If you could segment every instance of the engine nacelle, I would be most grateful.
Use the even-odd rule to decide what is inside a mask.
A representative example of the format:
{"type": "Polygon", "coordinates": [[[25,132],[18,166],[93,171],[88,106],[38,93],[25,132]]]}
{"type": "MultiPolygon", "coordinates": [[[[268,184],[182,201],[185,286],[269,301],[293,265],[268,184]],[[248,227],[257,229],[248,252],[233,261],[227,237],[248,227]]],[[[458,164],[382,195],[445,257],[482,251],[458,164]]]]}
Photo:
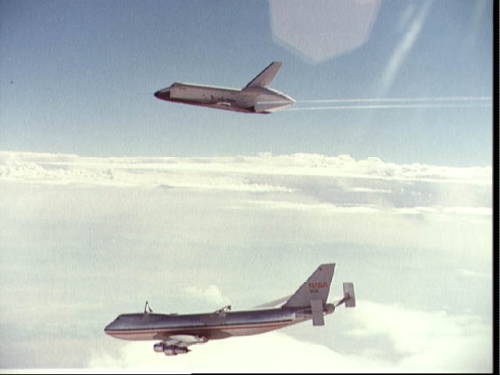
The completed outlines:
{"type": "Polygon", "coordinates": [[[180,354],[184,354],[188,352],[189,351],[186,347],[172,346],[165,346],[164,350],[163,351],[165,355],[170,356],[180,354]]]}
{"type": "Polygon", "coordinates": [[[162,352],[166,355],[170,356],[171,355],[184,354],[190,351],[187,347],[183,347],[174,345],[167,345],[167,344],[163,342],[159,342],[159,343],[154,344],[153,348],[155,352],[162,352]]]}
{"type": "Polygon", "coordinates": [[[154,344],[154,348],[153,346],[155,352],[164,352],[166,345],[162,342],[154,344]]]}
{"type": "Polygon", "coordinates": [[[164,354],[167,356],[171,356],[176,355],[176,354],[173,349],[169,348],[167,348],[164,350],[164,354]]]}

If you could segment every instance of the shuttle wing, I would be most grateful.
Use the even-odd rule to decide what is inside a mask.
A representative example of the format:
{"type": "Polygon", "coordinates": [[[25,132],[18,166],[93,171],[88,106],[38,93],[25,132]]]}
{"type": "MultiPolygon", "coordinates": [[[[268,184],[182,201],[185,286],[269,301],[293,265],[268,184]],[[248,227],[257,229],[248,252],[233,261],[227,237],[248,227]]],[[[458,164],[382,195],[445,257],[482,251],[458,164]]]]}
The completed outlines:
{"type": "Polygon", "coordinates": [[[276,61],[269,65],[260,73],[244,87],[246,88],[253,87],[264,87],[268,85],[273,79],[282,65],[282,62],[276,61]]]}

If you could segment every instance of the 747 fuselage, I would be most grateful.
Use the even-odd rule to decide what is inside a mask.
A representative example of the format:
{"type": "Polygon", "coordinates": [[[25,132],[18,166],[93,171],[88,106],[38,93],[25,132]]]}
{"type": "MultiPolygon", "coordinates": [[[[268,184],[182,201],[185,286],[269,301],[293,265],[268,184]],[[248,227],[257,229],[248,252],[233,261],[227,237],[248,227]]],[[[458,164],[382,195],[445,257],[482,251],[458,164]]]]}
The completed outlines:
{"type": "Polygon", "coordinates": [[[326,302],[329,292],[335,264],[322,264],[293,295],[261,306],[256,310],[232,311],[229,305],[214,312],[197,314],[162,314],[154,313],[149,309],[147,302],[143,313],[122,314],[104,328],[105,333],[113,337],[125,340],[161,340],[154,346],[154,350],[169,355],[183,354],[189,351],[188,346],[206,342],[210,340],[222,339],[234,336],[241,336],[258,334],[282,328],[312,319],[314,325],[319,326],[324,325],[324,316],[333,313],[336,307],[344,303],[346,307],[355,307],[355,301],[353,283],[343,283],[344,297],[334,304],[326,302]],[[284,302],[281,307],[267,308],[284,302]]]}

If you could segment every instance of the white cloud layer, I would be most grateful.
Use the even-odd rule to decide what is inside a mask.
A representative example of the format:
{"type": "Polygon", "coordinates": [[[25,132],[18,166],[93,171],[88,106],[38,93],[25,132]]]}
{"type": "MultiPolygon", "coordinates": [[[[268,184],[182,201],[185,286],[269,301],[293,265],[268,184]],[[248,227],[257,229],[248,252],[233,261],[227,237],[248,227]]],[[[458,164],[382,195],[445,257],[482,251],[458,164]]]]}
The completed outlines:
{"type": "Polygon", "coordinates": [[[159,371],[260,371],[403,371],[417,369],[424,371],[482,370],[487,367],[491,344],[487,336],[491,329],[491,167],[462,168],[416,164],[394,164],[375,158],[357,160],[345,154],[336,157],[313,154],[274,155],[266,153],[251,156],[188,158],[102,158],[0,151],[0,246],[0,367],[16,368],[123,367],[161,366],[159,371]],[[292,293],[320,262],[337,262],[331,299],[341,291],[340,281],[353,281],[360,302],[355,309],[337,311],[321,330],[303,323],[268,335],[217,341],[195,347],[187,357],[166,358],[151,351],[152,343],[127,343],[105,336],[102,328],[120,313],[141,311],[147,299],[156,312],[194,313],[214,310],[230,303],[235,310],[245,309],[292,293]]]}
{"type": "Polygon", "coordinates": [[[272,200],[261,198],[245,201],[262,207],[301,210],[319,210],[323,212],[377,212],[384,211],[398,214],[491,215],[491,167],[473,167],[465,168],[412,164],[398,164],[385,162],[375,156],[358,161],[347,155],[333,157],[316,154],[274,155],[267,153],[250,156],[190,158],[184,157],[143,158],[139,157],[107,158],[81,157],[75,155],[10,152],[0,152],[0,181],[17,183],[146,188],[172,188],[190,191],[202,191],[246,193],[275,193],[272,200]]]}
{"type": "MultiPolygon", "coordinates": [[[[50,154],[0,151],[0,179],[7,181],[62,184],[74,183],[119,186],[142,186],[147,187],[164,185],[175,187],[261,191],[290,191],[290,189],[277,186],[255,185],[243,177],[259,175],[349,177],[353,178],[410,181],[423,181],[487,185],[491,184],[491,167],[453,167],[435,166],[416,163],[410,164],[399,164],[385,162],[375,156],[357,161],[347,154],[334,157],[317,154],[308,154],[274,155],[270,153],[261,153],[255,156],[213,157],[122,157],[96,158],[65,154],[50,154]]],[[[356,187],[358,191],[366,191],[367,187],[356,187]]]]}
{"type": "MultiPolygon", "coordinates": [[[[118,354],[111,355],[104,352],[94,353],[89,363],[89,367],[98,369],[115,368],[137,369],[143,371],[155,370],[167,373],[180,372],[297,372],[305,373],[316,372],[376,372],[380,373],[395,372],[491,372],[491,328],[474,317],[462,315],[452,316],[443,311],[413,311],[393,305],[384,305],[367,301],[360,301],[358,310],[342,311],[339,317],[327,318],[326,325],[335,324],[334,319],[350,319],[355,327],[350,334],[362,339],[368,339],[372,336],[384,336],[391,342],[399,356],[397,360],[392,361],[385,359],[377,352],[378,348],[369,349],[365,348],[348,353],[339,351],[324,345],[296,339],[281,331],[254,336],[230,338],[192,347],[192,352],[184,356],[166,357],[152,351],[150,342],[124,344],[118,354]]],[[[318,329],[310,326],[311,330],[318,329]]]]}

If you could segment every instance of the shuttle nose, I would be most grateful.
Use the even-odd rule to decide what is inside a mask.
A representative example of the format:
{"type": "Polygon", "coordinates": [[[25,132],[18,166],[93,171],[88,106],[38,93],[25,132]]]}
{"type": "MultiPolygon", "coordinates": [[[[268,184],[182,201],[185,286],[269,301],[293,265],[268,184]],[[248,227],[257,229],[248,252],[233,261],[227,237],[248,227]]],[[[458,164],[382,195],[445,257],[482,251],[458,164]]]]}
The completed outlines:
{"type": "Polygon", "coordinates": [[[170,99],[170,90],[168,89],[161,89],[163,90],[159,90],[156,92],[154,94],[155,97],[162,100],[166,100],[170,99]]]}

